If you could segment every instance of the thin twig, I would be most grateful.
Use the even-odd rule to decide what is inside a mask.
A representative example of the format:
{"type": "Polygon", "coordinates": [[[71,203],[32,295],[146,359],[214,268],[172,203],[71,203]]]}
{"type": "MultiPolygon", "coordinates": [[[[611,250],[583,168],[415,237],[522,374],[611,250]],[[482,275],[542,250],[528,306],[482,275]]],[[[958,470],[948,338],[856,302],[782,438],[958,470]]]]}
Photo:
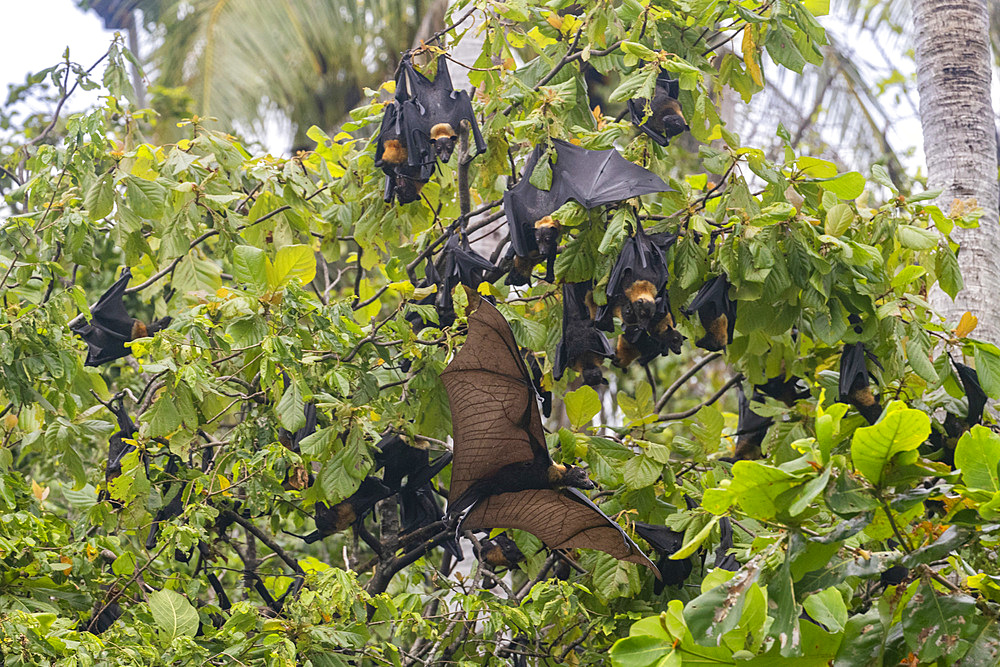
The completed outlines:
{"type": "Polygon", "coordinates": [[[702,408],[714,403],[732,387],[742,381],[743,377],[742,374],[737,374],[732,378],[719,390],[715,394],[705,401],[687,410],[676,413],[670,413],[660,416],[657,421],[660,422],[678,420],[687,418],[695,414],[702,408]]]}

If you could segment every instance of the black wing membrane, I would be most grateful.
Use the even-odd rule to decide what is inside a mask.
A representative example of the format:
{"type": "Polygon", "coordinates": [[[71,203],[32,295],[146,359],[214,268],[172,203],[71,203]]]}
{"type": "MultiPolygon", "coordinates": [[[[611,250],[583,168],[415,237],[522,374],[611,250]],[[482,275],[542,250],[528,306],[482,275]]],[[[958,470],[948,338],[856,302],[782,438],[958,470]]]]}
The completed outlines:
{"type": "Polygon", "coordinates": [[[970,426],[982,423],[983,414],[987,401],[987,397],[980,384],[977,371],[962,363],[952,361],[955,367],[967,396],[968,400],[968,422],[970,426]]]}
{"type": "Polygon", "coordinates": [[[91,309],[92,318],[90,322],[81,321],[71,327],[87,344],[89,351],[84,365],[95,366],[127,356],[130,352],[125,343],[131,340],[134,319],[126,311],[123,300],[124,293],[131,278],[131,272],[127,267],[119,279],[103,294],[91,309]]]}
{"type": "Polygon", "coordinates": [[[485,152],[487,146],[476,120],[470,97],[467,92],[454,90],[448,68],[446,56],[442,55],[437,58],[436,74],[433,81],[416,69],[409,57],[404,57],[400,65],[408,98],[400,104],[401,130],[412,149],[409,153],[408,160],[410,164],[416,166],[434,163],[439,158],[446,162],[450,159],[462,121],[468,121],[478,155],[485,152]],[[440,138],[435,138],[435,132],[441,132],[440,138]]]}
{"type": "Polygon", "coordinates": [[[563,314],[562,337],[557,346],[555,353],[553,378],[557,380],[561,378],[567,368],[572,368],[583,375],[586,382],[592,386],[601,383],[602,376],[599,368],[604,359],[614,357],[614,350],[609,341],[596,327],[587,302],[592,289],[591,281],[577,283],[563,283],[563,314]]]}
{"type": "Polygon", "coordinates": [[[648,170],[625,159],[615,149],[589,150],[559,139],[552,139],[557,161],[552,166],[552,179],[549,191],[539,189],[530,183],[530,177],[546,147],[542,145],[537,146],[529,157],[519,182],[504,194],[503,206],[510,230],[512,248],[517,256],[527,256],[539,250],[533,234],[536,222],[551,214],[572,198],[587,209],[602,205],[611,204],[642,195],[673,190],[662,179],[648,170]]]}

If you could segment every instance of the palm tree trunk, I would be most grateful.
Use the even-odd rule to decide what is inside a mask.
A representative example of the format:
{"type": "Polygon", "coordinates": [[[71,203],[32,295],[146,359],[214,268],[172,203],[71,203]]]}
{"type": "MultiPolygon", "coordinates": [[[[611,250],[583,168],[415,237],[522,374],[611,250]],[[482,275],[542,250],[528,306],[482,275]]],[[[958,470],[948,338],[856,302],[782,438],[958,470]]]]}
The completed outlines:
{"type": "Polygon", "coordinates": [[[1000,226],[998,220],[997,149],[990,95],[991,71],[987,0],[915,0],[913,4],[918,91],[930,188],[943,190],[937,204],[947,213],[956,199],[967,203],[973,200],[984,210],[978,229],[953,231],[952,238],[962,246],[958,259],[966,285],[953,302],[941,292],[932,295],[932,304],[953,323],[967,310],[980,318],[975,337],[996,343],[1000,342],[1000,270],[997,254],[1000,249],[1000,226]]]}

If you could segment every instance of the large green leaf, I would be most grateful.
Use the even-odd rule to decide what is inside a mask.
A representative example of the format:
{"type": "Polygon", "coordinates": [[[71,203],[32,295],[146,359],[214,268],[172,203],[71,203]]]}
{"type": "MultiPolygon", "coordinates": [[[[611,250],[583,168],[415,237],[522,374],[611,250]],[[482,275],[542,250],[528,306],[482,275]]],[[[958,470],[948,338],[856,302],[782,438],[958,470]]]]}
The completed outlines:
{"type": "Polygon", "coordinates": [[[955,468],[961,471],[963,483],[969,488],[983,490],[995,493],[1000,490],[1000,473],[997,468],[1000,463],[1000,435],[985,427],[977,425],[961,436],[955,448],[954,457],[955,468]]]}
{"type": "Polygon", "coordinates": [[[193,637],[197,632],[199,624],[199,617],[197,612],[187,599],[173,590],[165,589],[153,593],[149,597],[149,607],[155,621],[161,631],[164,642],[168,643],[181,636],[193,637]]]}
{"type": "Polygon", "coordinates": [[[565,395],[564,399],[567,415],[573,428],[580,428],[588,424],[601,411],[601,404],[600,397],[594,389],[586,384],[578,389],[565,395]]]}
{"type": "Polygon", "coordinates": [[[931,431],[929,415],[921,411],[907,408],[900,403],[895,403],[887,407],[885,415],[877,424],[857,429],[852,438],[851,453],[855,468],[870,482],[877,487],[881,484],[884,473],[892,458],[899,453],[916,449],[925,440],[931,431]]]}
{"type": "Polygon", "coordinates": [[[275,290],[287,285],[291,280],[298,280],[300,284],[306,284],[313,280],[317,267],[315,252],[310,246],[302,245],[291,245],[280,248],[277,253],[273,265],[268,262],[267,269],[269,286],[275,290]]]}

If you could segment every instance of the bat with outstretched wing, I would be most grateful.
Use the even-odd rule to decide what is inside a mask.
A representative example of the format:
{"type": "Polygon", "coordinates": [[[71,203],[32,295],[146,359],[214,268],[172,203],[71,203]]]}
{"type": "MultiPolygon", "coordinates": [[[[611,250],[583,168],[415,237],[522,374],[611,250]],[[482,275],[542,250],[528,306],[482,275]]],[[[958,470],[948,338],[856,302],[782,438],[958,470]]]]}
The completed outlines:
{"type": "Polygon", "coordinates": [[[170,324],[171,318],[167,317],[148,324],[129,315],[124,306],[123,297],[132,275],[127,267],[119,279],[103,294],[91,309],[91,322],[81,321],[71,325],[71,329],[85,341],[88,347],[88,354],[85,362],[85,366],[95,366],[127,356],[132,352],[125,344],[135,339],[153,335],[170,324]]]}
{"type": "Polygon", "coordinates": [[[619,559],[645,565],[658,574],[655,566],[625,532],[578,489],[595,488],[582,468],[555,464],[547,451],[535,392],[509,324],[495,307],[469,291],[469,333],[465,343],[441,376],[450,400],[455,445],[449,499],[449,513],[454,515],[470,507],[460,528],[483,532],[496,528],[522,529],[535,535],[550,549],[589,548],[604,551],[619,559]]]}
{"type": "Polygon", "coordinates": [[[507,280],[508,284],[527,284],[532,267],[541,260],[547,260],[547,281],[554,281],[553,266],[559,239],[560,223],[551,215],[571,198],[588,209],[619,202],[642,195],[673,190],[660,177],[648,170],[627,160],[614,149],[591,150],[557,139],[552,139],[556,161],[551,164],[552,179],[549,190],[543,190],[531,184],[530,178],[545,150],[545,145],[537,145],[529,157],[520,180],[503,195],[503,206],[510,232],[514,266],[507,280]]]}

